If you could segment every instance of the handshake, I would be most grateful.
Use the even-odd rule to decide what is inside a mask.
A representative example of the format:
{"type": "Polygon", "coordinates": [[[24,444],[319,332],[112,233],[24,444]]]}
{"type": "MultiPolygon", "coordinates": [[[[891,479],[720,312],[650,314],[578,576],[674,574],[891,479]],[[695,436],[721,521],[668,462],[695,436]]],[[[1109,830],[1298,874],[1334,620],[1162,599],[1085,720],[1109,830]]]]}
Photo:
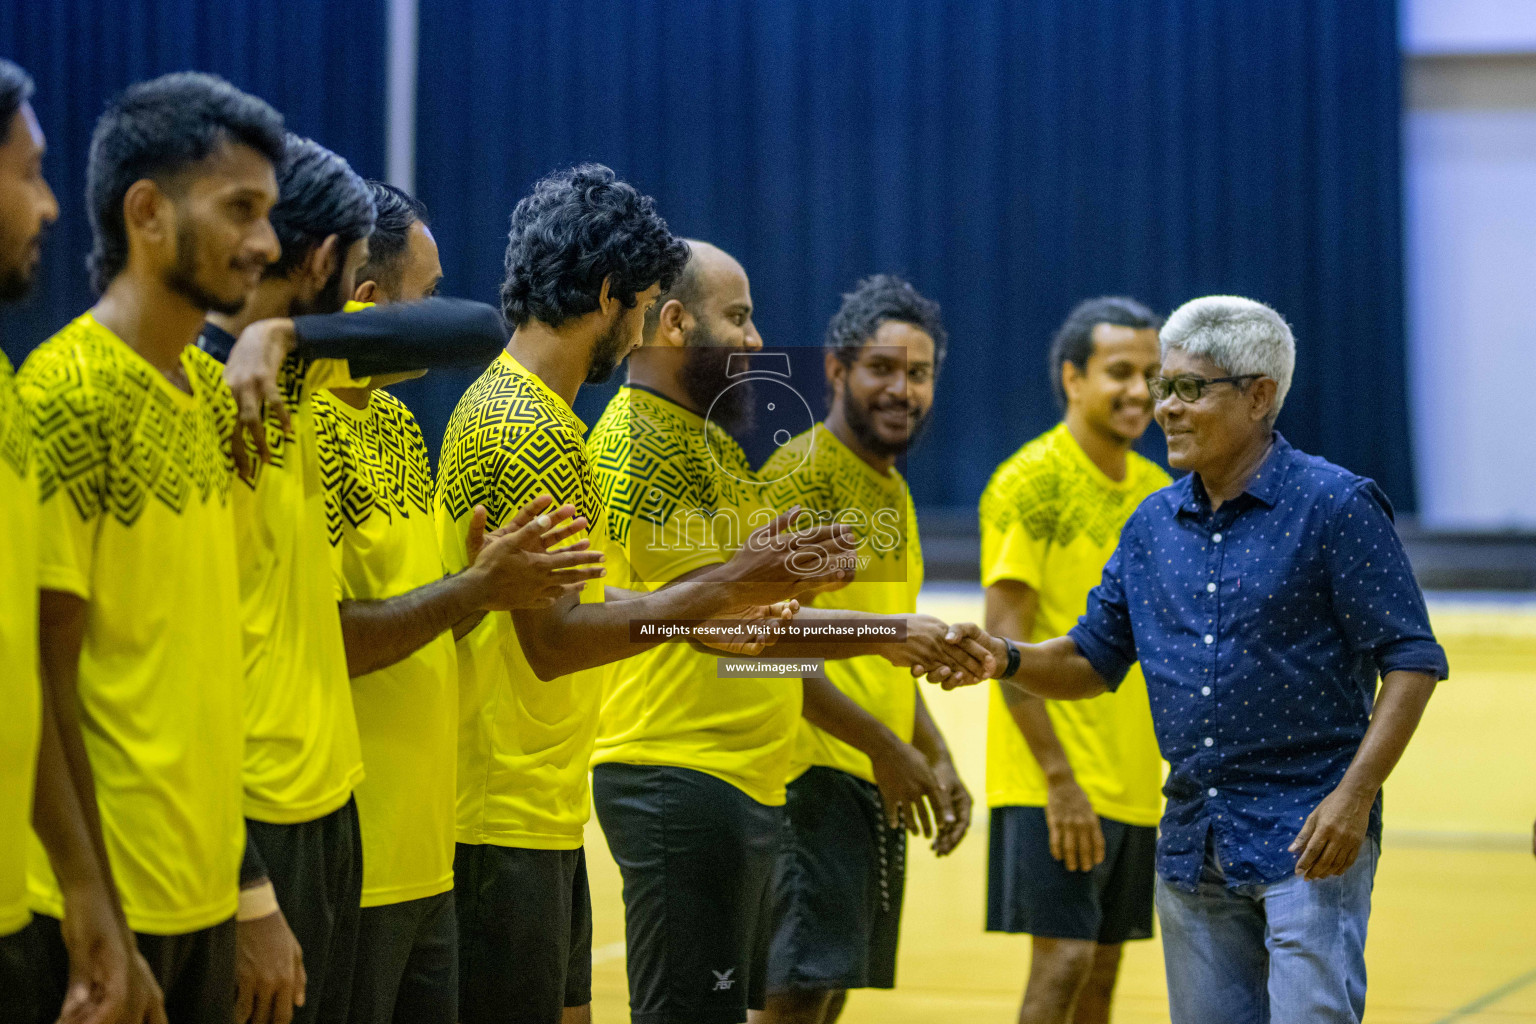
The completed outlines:
{"type": "Polygon", "coordinates": [[[792,525],[801,509],[795,506],[753,534],[729,562],[697,580],[734,584],[721,590],[723,600],[713,616],[742,619],[754,627],[745,641],[703,641],[703,645],[729,654],[757,656],[784,636],[789,621],[834,622],[844,617],[866,622],[877,619],[905,625],[904,638],[858,642],[831,640],[821,644],[796,643],[798,654],[833,658],[874,655],[949,689],[994,678],[1007,667],[1007,644],[973,623],[948,624],[932,616],[919,614],[872,616],[868,614],[811,608],[802,610],[801,600],[810,601],[816,594],[840,588],[853,581],[853,532],[843,525],[825,524],[798,531],[792,525]]]}

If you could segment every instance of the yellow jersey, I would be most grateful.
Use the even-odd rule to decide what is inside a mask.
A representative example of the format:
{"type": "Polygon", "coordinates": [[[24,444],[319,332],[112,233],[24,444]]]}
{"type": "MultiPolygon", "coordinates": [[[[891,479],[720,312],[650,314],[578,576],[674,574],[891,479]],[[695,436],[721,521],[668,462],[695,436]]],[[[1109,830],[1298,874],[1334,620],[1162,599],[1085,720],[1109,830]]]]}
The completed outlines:
{"type": "MultiPolygon", "coordinates": [[[[589,812],[588,762],[596,729],[601,685],[600,669],[539,681],[522,651],[509,612],[490,613],[458,643],[459,684],[457,841],[536,849],[579,849],[589,812]]],[[[504,351],[463,395],[450,418],[441,451],[433,506],[438,548],[445,568],[456,573],[467,565],[465,543],[474,506],[486,506],[490,529],[508,520],[526,503],[548,492],[557,506],[570,502],[594,527],[602,514],[583,443],[584,426],[567,404],[536,376],[504,351]]],[[[582,601],[602,600],[602,580],[593,580],[583,592],[582,601]]]]}
{"type": "MultiPolygon", "coordinates": [[[[1088,592],[1098,584],[1127,519],[1144,498],[1172,482],[1164,471],[1136,453],[1128,454],[1126,479],[1114,482],[1090,460],[1064,423],[1024,445],[995,471],[980,501],[982,584],[1014,579],[1031,587],[1040,596],[1030,643],[1064,635],[1085,611],[1088,592]]],[[[1156,826],[1160,816],[1161,762],[1140,667],[1134,667],[1116,691],[1083,701],[1045,701],[1048,715],[1077,780],[1100,816],[1133,825],[1156,826]]],[[[987,791],[989,806],[1044,806],[1048,794],[1044,776],[996,685],[990,694],[987,749],[987,791]]]]}
{"type": "MultiPolygon", "coordinates": [[[[92,768],[108,857],[130,927],[148,934],[184,934],[214,925],[235,915],[244,835],[240,794],[240,760],[243,738],[237,562],[232,515],[232,462],[227,454],[228,398],[218,362],[189,345],[180,356],[192,393],[182,391],[87,312],[37,349],[24,364],[17,381],[34,426],[40,497],[40,587],[78,595],[88,603],[78,674],[78,701],[84,743],[92,768]]],[[[34,841],[29,881],[33,909],[57,917],[64,908],[40,845],[34,841]]]]}
{"type": "MultiPolygon", "coordinates": [[[[621,387],[595,426],[587,445],[607,514],[607,527],[597,535],[613,586],[651,591],[692,571],[729,560],[751,531],[773,519],[761,488],[739,445],[724,430],[671,400],[641,387],[621,387]]],[[[803,689],[798,678],[717,679],[717,656],[671,641],[609,667],[593,764],[610,762],[684,767],[717,776],[764,805],[783,805],[803,689]]]]}
{"type": "MultiPolygon", "coordinates": [[[[855,454],[821,422],[779,448],[762,467],[762,478],[774,481],[769,492],[777,512],[798,504],[823,522],[841,522],[853,529],[856,539],[856,580],[847,586],[814,597],[815,607],[894,615],[914,613],[924,574],[917,519],[906,482],[894,468],[884,475],[855,454]]],[[[913,738],[917,685],[908,669],[894,666],[883,658],[871,655],[825,662],[826,679],[907,743],[913,738]]],[[[874,778],[869,756],[802,719],[798,728],[791,779],[813,766],[833,767],[872,783],[874,778]]]]}
{"type": "MultiPolygon", "coordinates": [[[[452,888],[457,726],[457,667],[453,634],[446,631],[400,662],[352,680],[353,699],[367,778],[355,790],[364,851],[362,907],[386,905],[435,895],[452,888]]],[[[326,523],[338,600],[381,600],[399,596],[444,578],[431,511],[432,477],[426,447],[418,424],[403,402],[386,392],[374,390],[361,410],[324,391],[314,398],[319,464],[326,491],[326,523]]]]}
{"type": "MultiPolygon", "coordinates": [[[[364,386],[368,381],[351,378],[345,359],[305,360],[294,354],[281,365],[278,382],[290,414],[294,433],[286,435],[273,412],[266,414],[266,436],[273,462],[262,463],[249,451],[255,471],[251,479],[237,478],[234,501],[246,677],[245,814],[251,819],[274,824],[297,824],[321,818],[346,804],[364,773],[341,630],[326,530],[325,491],[319,466],[312,399],[323,388],[364,386]]],[[[217,328],[205,327],[205,346],[217,328]]]]}
{"type": "Polygon", "coordinates": [[[31,457],[31,426],[18,394],[10,361],[0,352],[0,521],[5,523],[4,537],[0,542],[0,666],[0,704],[5,710],[0,716],[0,936],[12,935],[27,924],[31,916],[27,904],[27,860],[40,724],[40,683],[38,673],[38,499],[31,457]]]}

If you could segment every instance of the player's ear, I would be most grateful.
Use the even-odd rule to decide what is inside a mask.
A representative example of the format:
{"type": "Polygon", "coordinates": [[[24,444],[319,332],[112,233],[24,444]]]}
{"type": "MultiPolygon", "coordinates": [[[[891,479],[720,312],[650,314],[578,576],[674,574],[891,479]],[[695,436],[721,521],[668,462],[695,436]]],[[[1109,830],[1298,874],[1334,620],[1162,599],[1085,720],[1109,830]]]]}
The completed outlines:
{"type": "Polygon", "coordinates": [[[835,352],[827,351],[824,356],[824,368],[827,381],[836,389],[840,391],[849,369],[838,357],[835,352]]]}
{"type": "Polygon", "coordinates": [[[366,280],[357,284],[352,297],[356,301],[362,303],[375,303],[379,301],[377,284],[372,280],[366,280]]]}
{"type": "Polygon", "coordinates": [[[307,298],[312,298],[323,290],[326,284],[339,267],[342,256],[339,235],[331,234],[314,247],[299,268],[301,272],[300,291],[307,298]]]}
{"type": "Polygon", "coordinates": [[[654,343],[657,347],[683,347],[686,343],[687,335],[693,324],[693,319],[682,303],[673,298],[665,301],[659,313],[654,343]]]}
{"type": "Polygon", "coordinates": [[[612,317],[622,305],[616,297],[611,293],[612,275],[607,275],[601,283],[598,299],[598,311],[606,317],[612,317]]]}
{"type": "Polygon", "coordinates": [[[1062,387],[1069,404],[1076,399],[1086,374],[1071,359],[1064,359],[1061,364],[1060,368],[1062,387]]]}
{"type": "Polygon", "coordinates": [[[123,198],[123,213],[125,228],[132,234],[137,234],[146,242],[153,245],[175,238],[175,212],[171,200],[152,179],[138,179],[128,189],[123,198]]]}

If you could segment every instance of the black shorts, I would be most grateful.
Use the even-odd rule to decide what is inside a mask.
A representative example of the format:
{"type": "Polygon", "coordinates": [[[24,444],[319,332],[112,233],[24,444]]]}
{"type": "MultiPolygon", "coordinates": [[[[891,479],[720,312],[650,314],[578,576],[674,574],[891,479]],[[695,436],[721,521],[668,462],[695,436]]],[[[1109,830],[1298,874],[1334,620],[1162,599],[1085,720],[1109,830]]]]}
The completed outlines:
{"type": "Polygon", "coordinates": [[[592,915],[584,850],[544,850],[485,845],[457,844],[454,864],[459,944],[459,1020],[464,1024],[558,1024],[564,1008],[584,1006],[591,1002],[591,961],[592,915]]]}
{"type": "Polygon", "coordinates": [[[1157,828],[1131,825],[1100,817],[1105,843],[1105,860],[1089,872],[1070,871],[1051,855],[1044,808],[1028,806],[1009,806],[992,808],[990,834],[987,930],[1054,938],[1087,940],[1106,945],[1152,938],[1153,900],[1157,828]]]}
{"type": "Polygon", "coordinates": [[[789,784],[787,801],[788,837],[778,859],[771,902],[773,926],[767,981],[769,993],[894,987],[896,958],[904,887],[906,832],[888,827],[878,787],[838,769],[814,766],[789,784]]]}
{"type": "Polygon", "coordinates": [[[18,931],[0,937],[0,1024],[35,1024],[56,1019],[62,1003],[62,994],[56,1001],[45,990],[43,971],[44,955],[42,937],[36,918],[18,931]]]}
{"type": "Polygon", "coordinates": [[[271,824],[247,819],[248,842],[254,843],[266,867],[280,907],[301,949],[306,977],[306,1005],[294,1009],[293,1024],[345,1024],[349,1012],[363,877],[362,848],[356,800],[349,799],[344,806],[316,820],[297,824],[271,824]]]}
{"type": "Polygon", "coordinates": [[[455,1024],[458,1017],[458,941],[454,894],[451,890],[433,896],[386,905],[361,908],[352,991],[350,1024],[455,1024]]]}
{"type": "MultiPolygon", "coordinates": [[[[189,933],[166,936],[135,933],[136,945],[164,993],[166,1014],[170,1024],[201,1024],[206,1021],[231,1021],[234,1011],[236,946],[236,924],[233,918],[214,926],[189,933]]],[[[65,995],[69,974],[69,961],[57,918],[36,914],[31,927],[38,951],[41,1003],[53,1009],[40,1020],[54,1022],[65,995]]]]}
{"type": "Polygon", "coordinates": [[[737,1024],[747,1019],[747,1009],[762,1009],[768,934],[767,893],[783,830],[783,809],[758,803],[736,787],[707,773],[678,767],[604,763],[594,767],[593,802],[611,852],[621,870],[626,917],[627,961],[632,1024],[737,1024]]]}

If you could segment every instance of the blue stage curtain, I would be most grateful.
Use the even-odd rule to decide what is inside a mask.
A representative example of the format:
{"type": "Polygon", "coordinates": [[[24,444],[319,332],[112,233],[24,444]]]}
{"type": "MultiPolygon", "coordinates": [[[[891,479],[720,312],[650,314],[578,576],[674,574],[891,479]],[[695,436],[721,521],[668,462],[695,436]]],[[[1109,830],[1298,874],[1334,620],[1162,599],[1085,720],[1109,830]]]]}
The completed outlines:
{"type": "MultiPolygon", "coordinates": [[[[1295,444],[1377,478],[1401,509],[1414,506],[1404,367],[1397,20],[1392,0],[656,0],[438,0],[421,6],[418,187],[433,212],[450,291],[495,302],[509,210],[540,174],[583,159],[603,161],[656,198],[674,230],[718,242],[746,265],[767,344],[817,344],[841,293],[872,271],[900,271],[943,304],[952,339],[932,428],[908,466],[916,500],[928,506],[971,506],[996,464],[1058,417],[1044,366],[1049,336],[1076,300],[1101,293],[1132,293],[1163,311],[1202,293],[1238,293],[1271,303],[1293,323],[1300,345],[1296,384],[1279,424],[1295,444]]],[[[412,385],[425,428],[434,443],[465,377],[449,375],[412,385]]],[[[579,409],[591,422],[606,391],[584,396],[579,409]]]]}
{"type": "Polygon", "coordinates": [[[26,67],[38,85],[34,103],[48,141],[45,172],[61,204],[61,217],[44,246],[44,262],[36,291],[24,305],[0,313],[0,341],[14,362],[94,301],[83,262],[91,244],[83,193],[88,145],[96,121],[108,99],[133,82],[180,69],[214,72],[267,100],[284,113],[289,129],[312,137],[345,156],[360,173],[378,178],[384,171],[386,0],[216,0],[28,0],[0,5],[0,54],[26,67]]]}

